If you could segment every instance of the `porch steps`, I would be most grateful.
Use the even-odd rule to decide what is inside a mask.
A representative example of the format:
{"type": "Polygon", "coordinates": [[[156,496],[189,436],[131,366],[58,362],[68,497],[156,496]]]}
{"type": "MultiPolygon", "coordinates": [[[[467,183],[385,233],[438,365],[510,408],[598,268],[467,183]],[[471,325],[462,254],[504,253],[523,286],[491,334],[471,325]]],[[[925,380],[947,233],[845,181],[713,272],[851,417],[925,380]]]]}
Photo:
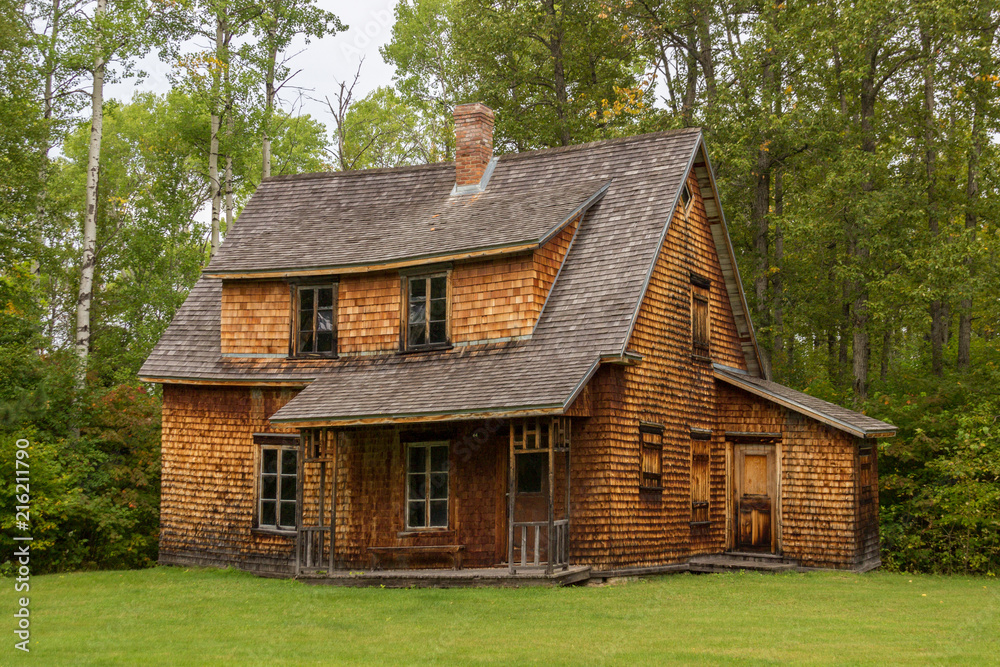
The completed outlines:
{"type": "Polygon", "coordinates": [[[777,555],[769,554],[734,552],[727,553],[695,556],[688,561],[688,571],[696,573],[716,573],[738,571],[748,571],[766,573],[772,573],[794,571],[798,568],[798,564],[794,561],[783,558],[777,555]]]}
{"type": "Polygon", "coordinates": [[[492,568],[449,570],[440,569],[360,570],[338,570],[332,573],[323,572],[300,574],[297,579],[308,584],[353,587],[420,588],[512,587],[531,586],[565,586],[585,583],[591,577],[591,568],[587,566],[571,566],[565,570],[558,570],[547,576],[543,570],[518,572],[512,575],[507,568],[492,568]]]}

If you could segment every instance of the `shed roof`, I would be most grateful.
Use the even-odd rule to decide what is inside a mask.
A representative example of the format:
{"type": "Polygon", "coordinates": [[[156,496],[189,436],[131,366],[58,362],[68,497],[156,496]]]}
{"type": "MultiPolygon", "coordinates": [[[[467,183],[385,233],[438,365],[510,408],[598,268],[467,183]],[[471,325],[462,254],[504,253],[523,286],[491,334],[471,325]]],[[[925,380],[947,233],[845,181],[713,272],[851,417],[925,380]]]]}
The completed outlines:
{"type": "Polygon", "coordinates": [[[877,437],[894,435],[897,430],[895,426],[860,413],[761,378],[752,376],[743,371],[716,364],[714,364],[714,374],[717,379],[827,424],[833,427],[860,437],[877,437]]]}

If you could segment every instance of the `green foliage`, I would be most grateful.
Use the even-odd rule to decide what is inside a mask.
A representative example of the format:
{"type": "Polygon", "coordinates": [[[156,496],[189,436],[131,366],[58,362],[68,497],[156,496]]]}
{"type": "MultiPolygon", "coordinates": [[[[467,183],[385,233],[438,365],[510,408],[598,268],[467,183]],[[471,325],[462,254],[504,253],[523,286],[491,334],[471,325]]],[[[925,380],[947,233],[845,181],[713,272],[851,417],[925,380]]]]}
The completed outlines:
{"type": "Polygon", "coordinates": [[[159,399],[134,383],[107,389],[91,386],[82,396],[74,392],[75,357],[65,352],[42,357],[36,351],[46,343],[39,330],[37,281],[28,271],[15,269],[0,276],[0,301],[6,306],[0,313],[0,468],[8,473],[0,483],[0,529],[0,567],[9,567],[15,545],[12,536],[24,533],[15,529],[18,490],[13,472],[18,439],[29,441],[30,499],[30,529],[34,572],[99,567],[144,567],[155,561],[157,546],[159,485],[159,399]]]}
{"type": "Polygon", "coordinates": [[[436,162],[444,158],[453,140],[449,141],[444,135],[452,132],[451,126],[441,126],[434,115],[409,104],[392,88],[380,87],[361,100],[351,105],[345,120],[343,131],[344,137],[343,155],[350,169],[376,168],[436,162]]]}
{"type": "MultiPolygon", "coordinates": [[[[206,229],[195,217],[207,197],[204,160],[198,139],[208,128],[208,115],[188,97],[176,91],[164,97],[141,93],[129,104],[108,103],[105,110],[103,154],[98,197],[98,256],[95,277],[97,286],[92,317],[92,358],[89,370],[106,386],[131,381],[200,273],[206,229]]],[[[89,125],[80,125],[70,134],[64,147],[66,158],[55,181],[67,181],[66,191],[75,191],[84,180],[89,125]]]]}
{"type": "Polygon", "coordinates": [[[899,437],[880,446],[880,487],[882,510],[883,560],[888,567],[908,571],[1000,573],[1000,389],[1000,371],[995,360],[971,376],[949,377],[938,384],[912,377],[909,388],[898,390],[895,396],[884,395],[875,398],[871,408],[900,427],[899,437]]]}
{"type": "MultiPolygon", "coordinates": [[[[328,147],[327,131],[324,124],[308,115],[293,116],[281,111],[276,111],[272,119],[272,175],[280,175],[306,173],[331,170],[327,157],[328,147]]],[[[245,165],[241,178],[237,180],[237,199],[240,203],[240,210],[260,183],[262,160],[260,144],[254,144],[238,157],[240,164],[245,165]]]]}
{"type": "Polygon", "coordinates": [[[148,567],[156,561],[159,513],[159,401],[140,387],[124,385],[92,399],[84,411],[86,421],[81,437],[54,437],[29,426],[0,432],[0,468],[13,472],[17,440],[29,441],[30,489],[30,530],[16,530],[16,490],[12,472],[0,487],[3,506],[0,510],[0,568],[9,568],[16,545],[13,535],[28,534],[32,536],[32,569],[39,573],[62,570],[148,567]]]}

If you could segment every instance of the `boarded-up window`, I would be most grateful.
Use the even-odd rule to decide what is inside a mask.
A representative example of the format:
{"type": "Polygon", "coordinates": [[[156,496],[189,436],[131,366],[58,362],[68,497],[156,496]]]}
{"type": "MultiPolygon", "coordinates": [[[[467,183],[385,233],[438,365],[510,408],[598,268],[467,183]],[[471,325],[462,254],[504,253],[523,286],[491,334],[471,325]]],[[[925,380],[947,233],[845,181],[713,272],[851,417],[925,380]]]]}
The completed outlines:
{"type": "Polygon", "coordinates": [[[693,353],[697,355],[708,356],[710,345],[710,311],[709,304],[711,283],[709,279],[691,272],[691,324],[693,353]]]}
{"type": "Polygon", "coordinates": [[[875,485],[876,455],[874,447],[869,444],[864,444],[859,447],[859,473],[860,501],[861,505],[869,505],[873,503],[875,495],[875,485]]]}
{"type": "Polygon", "coordinates": [[[691,519],[692,523],[704,523],[709,521],[709,495],[710,487],[709,483],[710,461],[710,432],[692,429],[691,434],[691,500],[692,506],[691,519]]]}
{"type": "Polygon", "coordinates": [[[257,528],[288,531],[296,530],[297,525],[298,447],[291,444],[295,440],[266,438],[260,446],[258,488],[257,528]]]}
{"type": "Polygon", "coordinates": [[[337,333],[336,329],[337,319],[336,314],[337,284],[303,285],[294,288],[296,294],[295,301],[296,306],[295,329],[293,341],[294,348],[293,353],[298,356],[333,356],[336,352],[337,333]]]}
{"type": "Polygon", "coordinates": [[[406,525],[408,529],[447,528],[449,524],[448,518],[449,488],[449,447],[447,442],[409,443],[407,451],[406,525]]]}
{"type": "Polygon", "coordinates": [[[650,490],[662,490],[662,470],[663,464],[662,441],[663,427],[657,424],[640,424],[641,449],[641,467],[640,488],[650,490]]]}
{"type": "Polygon", "coordinates": [[[406,332],[406,349],[415,349],[448,344],[448,332],[447,274],[413,276],[404,278],[407,293],[406,332]]]}

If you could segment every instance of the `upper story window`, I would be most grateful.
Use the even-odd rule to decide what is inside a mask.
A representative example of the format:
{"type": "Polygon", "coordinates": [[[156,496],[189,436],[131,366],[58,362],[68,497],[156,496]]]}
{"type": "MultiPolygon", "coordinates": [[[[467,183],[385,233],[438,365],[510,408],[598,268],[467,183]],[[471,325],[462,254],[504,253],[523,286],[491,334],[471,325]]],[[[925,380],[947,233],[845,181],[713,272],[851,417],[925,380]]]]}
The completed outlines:
{"type": "Polygon", "coordinates": [[[427,275],[409,276],[404,278],[407,296],[406,305],[406,316],[405,349],[417,349],[448,345],[448,276],[446,272],[427,275]]]}
{"type": "Polygon", "coordinates": [[[709,279],[691,272],[691,316],[692,338],[692,351],[695,355],[708,357],[710,349],[710,311],[709,304],[711,283],[709,279]]]}
{"type": "Polygon", "coordinates": [[[292,356],[335,356],[337,348],[337,283],[314,285],[300,285],[293,288],[296,314],[292,356]]]}

